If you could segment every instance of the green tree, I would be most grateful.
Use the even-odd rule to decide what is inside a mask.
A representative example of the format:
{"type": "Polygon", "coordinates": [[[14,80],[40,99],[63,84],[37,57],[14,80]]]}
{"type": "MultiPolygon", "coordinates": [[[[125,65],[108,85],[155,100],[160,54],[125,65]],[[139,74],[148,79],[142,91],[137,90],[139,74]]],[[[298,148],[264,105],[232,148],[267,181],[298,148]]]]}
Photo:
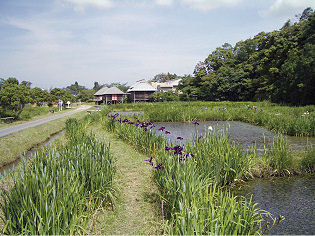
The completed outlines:
{"type": "Polygon", "coordinates": [[[85,90],[81,90],[81,91],[77,96],[76,98],[82,101],[83,102],[85,102],[93,99],[95,91],[92,89],[83,89],[85,90]]]}
{"type": "Polygon", "coordinates": [[[109,84],[106,84],[102,85],[108,87],[112,87],[114,86],[120,89],[121,91],[126,92],[129,88],[129,86],[127,86],[127,83],[114,82],[109,84]]]}
{"type": "Polygon", "coordinates": [[[28,81],[23,81],[19,84],[22,86],[31,87],[32,83],[28,81]]]}
{"type": "Polygon", "coordinates": [[[4,84],[0,90],[0,105],[4,111],[4,113],[12,111],[18,120],[20,115],[20,114],[23,110],[26,104],[32,102],[31,92],[29,87],[27,87],[19,85],[19,83],[17,79],[13,78],[8,78],[4,83],[4,84]]]}
{"type": "Polygon", "coordinates": [[[94,86],[93,89],[96,93],[102,86],[97,82],[94,82],[94,86]]]}
{"type": "Polygon", "coordinates": [[[149,81],[152,82],[157,82],[161,83],[171,80],[173,80],[179,77],[175,74],[176,73],[172,74],[168,72],[167,74],[163,73],[162,73],[155,75],[153,79],[149,81]]]}
{"type": "Polygon", "coordinates": [[[60,99],[65,102],[69,101],[72,102],[74,101],[74,96],[68,91],[64,89],[56,88],[55,88],[51,90],[50,93],[52,96],[53,101],[57,102],[60,99]]]}
{"type": "Polygon", "coordinates": [[[74,82],[76,83],[69,85],[71,86],[67,86],[66,89],[66,90],[70,90],[74,91],[78,93],[85,89],[87,89],[83,86],[79,85],[77,81],[74,82]]]}
{"type": "Polygon", "coordinates": [[[31,95],[33,102],[37,103],[37,105],[41,106],[43,102],[45,102],[52,101],[53,99],[50,93],[49,93],[45,90],[36,87],[36,88],[31,89],[31,95]]]}

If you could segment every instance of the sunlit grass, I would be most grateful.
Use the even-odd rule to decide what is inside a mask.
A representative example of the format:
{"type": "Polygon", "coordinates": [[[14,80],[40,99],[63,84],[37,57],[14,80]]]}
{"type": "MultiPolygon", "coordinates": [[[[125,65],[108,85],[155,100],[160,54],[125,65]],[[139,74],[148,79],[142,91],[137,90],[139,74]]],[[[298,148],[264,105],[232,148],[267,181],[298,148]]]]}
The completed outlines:
{"type": "Polygon", "coordinates": [[[132,110],[137,111],[144,111],[145,115],[144,119],[146,120],[164,122],[173,122],[178,121],[182,122],[201,121],[240,121],[265,127],[272,131],[279,132],[284,134],[302,136],[315,136],[315,106],[313,105],[301,107],[296,107],[282,106],[268,102],[170,102],[168,103],[152,103],[122,104],[110,106],[110,109],[115,110],[128,111],[132,110]]]}
{"type": "Polygon", "coordinates": [[[29,165],[24,164],[18,174],[14,179],[13,187],[6,189],[2,189],[1,194],[2,199],[1,204],[1,209],[3,214],[4,224],[3,233],[10,234],[73,234],[84,233],[92,214],[100,205],[104,205],[110,203],[114,200],[113,177],[115,170],[115,162],[109,151],[109,147],[91,135],[87,135],[84,131],[84,124],[80,124],[76,119],[71,119],[67,121],[67,134],[68,142],[65,146],[61,146],[56,148],[46,148],[45,150],[35,153],[30,160],[29,165]]]}

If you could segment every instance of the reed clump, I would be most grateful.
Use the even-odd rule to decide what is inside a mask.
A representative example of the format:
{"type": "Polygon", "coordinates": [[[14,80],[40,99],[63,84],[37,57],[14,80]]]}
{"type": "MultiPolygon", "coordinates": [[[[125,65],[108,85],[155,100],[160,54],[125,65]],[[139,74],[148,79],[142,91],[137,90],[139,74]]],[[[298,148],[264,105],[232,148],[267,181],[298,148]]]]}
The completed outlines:
{"type": "Polygon", "coordinates": [[[301,167],[302,171],[312,174],[315,173],[315,151],[314,147],[310,146],[309,146],[303,156],[301,162],[301,167]]]}
{"type": "Polygon", "coordinates": [[[273,174],[271,175],[280,176],[291,175],[292,173],[291,174],[293,167],[293,156],[288,147],[287,141],[286,137],[281,134],[277,134],[279,135],[274,139],[269,151],[266,152],[262,158],[263,158],[268,166],[273,170],[273,174]]]}
{"type": "Polygon", "coordinates": [[[113,203],[114,199],[113,176],[115,172],[115,162],[110,153],[109,147],[102,142],[96,139],[93,135],[89,135],[84,132],[83,124],[74,119],[69,119],[66,124],[66,134],[69,141],[66,145],[53,148],[48,148],[33,155],[28,166],[24,163],[18,174],[15,178],[13,187],[7,190],[1,189],[1,208],[3,215],[4,224],[3,233],[8,234],[30,234],[34,235],[43,234],[79,234],[84,233],[87,227],[93,213],[98,207],[113,203]]]}

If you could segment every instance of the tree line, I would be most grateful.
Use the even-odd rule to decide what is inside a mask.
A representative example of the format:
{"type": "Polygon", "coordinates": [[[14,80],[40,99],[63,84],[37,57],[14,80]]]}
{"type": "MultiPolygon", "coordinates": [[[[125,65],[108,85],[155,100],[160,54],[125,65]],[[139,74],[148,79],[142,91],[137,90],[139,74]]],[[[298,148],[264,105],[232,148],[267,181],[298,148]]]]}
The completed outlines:
{"type": "MultiPolygon", "coordinates": [[[[237,42],[234,47],[227,43],[215,49],[203,62],[199,62],[195,67],[193,75],[175,76],[182,79],[179,86],[181,100],[232,101],[256,101],[267,100],[278,103],[282,103],[294,105],[299,105],[314,104],[315,100],[315,85],[314,76],[315,65],[314,61],[315,55],[315,13],[311,8],[307,8],[298,17],[298,21],[292,24],[289,19],[280,30],[275,30],[271,32],[262,32],[249,39],[237,42]]],[[[166,74],[160,74],[153,79],[161,81],[167,78],[166,74]]]]}
{"type": "Polygon", "coordinates": [[[0,79],[0,116],[6,117],[7,116],[16,116],[18,119],[26,104],[32,103],[38,106],[46,105],[51,106],[55,103],[57,103],[59,99],[64,101],[64,105],[67,101],[74,102],[80,101],[84,102],[93,100],[94,94],[97,91],[102,87],[105,86],[109,87],[116,86],[125,91],[129,88],[125,85],[127,84],[115,83],[101,85],[97,82],[94,82],[94,86],[93,89],[88,89],[85,87],[80,85],[76,82],[70,85],[65,88],[54,88],[49,91],[36,87],[35,88],[31,88],[32,83],[28,81],[24,81],[20,82],[16,78],[0,79]]]}

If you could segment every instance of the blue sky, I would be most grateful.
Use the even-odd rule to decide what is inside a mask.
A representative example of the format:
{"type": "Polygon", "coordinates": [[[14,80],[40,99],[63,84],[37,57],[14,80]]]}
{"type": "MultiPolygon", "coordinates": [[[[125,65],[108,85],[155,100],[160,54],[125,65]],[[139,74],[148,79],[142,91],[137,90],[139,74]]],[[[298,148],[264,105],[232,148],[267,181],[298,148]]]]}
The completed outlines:
{"type": "Polygon", "coordinates": [[[198,61],[202,61],[216,48],[227,42],[233,45],[237,42],[252,37],[262,31],[268,32],[282,27],[288,18],[295,19],[295,15],[300,13],[307,7],[315,8],[315,0],[0,0],[0,78],[15,77],[21,81],[25,80],[33,82],[32,87],[40,87],[48,89],[55,87],[64,87],[77,81],[81,85],[92,88],[95,80],[101,83],[121,82],[131,84],[140,79],[150,79],[158,73],[175,73],[179,75],[192,74],[194,68],[198,61]]]}

